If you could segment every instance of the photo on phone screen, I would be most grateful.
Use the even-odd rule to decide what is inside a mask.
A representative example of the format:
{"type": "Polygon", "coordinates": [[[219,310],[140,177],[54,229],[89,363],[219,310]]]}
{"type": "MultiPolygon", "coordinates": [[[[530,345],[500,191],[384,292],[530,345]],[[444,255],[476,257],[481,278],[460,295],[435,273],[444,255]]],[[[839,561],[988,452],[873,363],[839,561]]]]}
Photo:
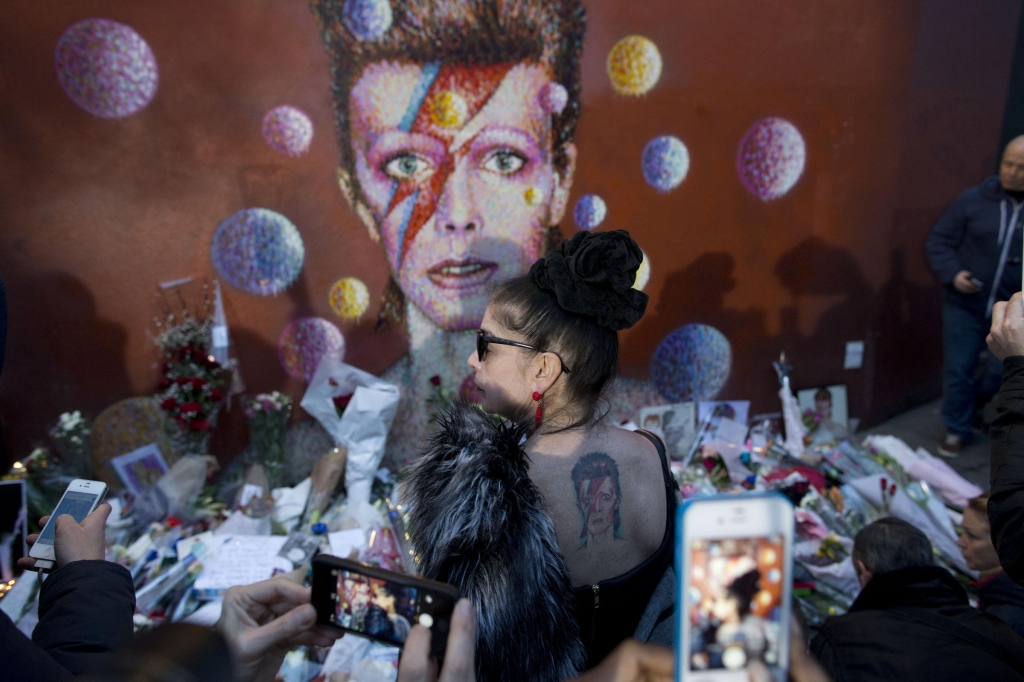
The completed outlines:
{"type": "Polygon", "coordinates": [[[342,569],[333,569],[331,575],[336,575],[337,581],[334,596],[335,604],[333,624],[363,634],[397,643],[404,643],[412,626],[416,622],[418,591],[416,587],[398,584],[392,581],[376,578],[342,569]]]}
{"type": "Polygon", "coordinates": [[[68,491],[64,495],[57,506],[36,542],[45,545],[52,545],[54,541],[54,531],[56,519],[62,515],[67,514],[73,517],[77,523],[81,523],[91,511],[99,495],[90,493],[68,491]]]}
{"type": "Polygon", "coordinates": [[[780,533],[763,537],[716,539],[693,539],[690,544],[689,615],[690,628],[689,665],[691,671],[740,670],[756,658],[770,666],[779,664],[780,643],[784,641],[782,614],[784,539],[780,533]]]}

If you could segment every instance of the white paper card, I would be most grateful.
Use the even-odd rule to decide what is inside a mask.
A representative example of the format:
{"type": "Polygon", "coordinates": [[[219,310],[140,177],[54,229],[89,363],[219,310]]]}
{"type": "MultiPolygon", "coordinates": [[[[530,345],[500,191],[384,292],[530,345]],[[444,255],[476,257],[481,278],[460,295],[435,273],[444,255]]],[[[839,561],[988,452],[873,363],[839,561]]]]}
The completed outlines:
{"type": "Polygon", "coordinates": [[[357,528],[329,533],[328,538],[330,545],[332,555],[342,558],[348,558],[353,549],[361,549],[366,547],[366,533],[361,529],[357,528]]]}
{"type": "Polygon", "coordinates": [[[179,562],[191,554],[201,561],[207,561],[211,559],[215,553],[214,545],[216,541],[212,531],[205,531],[205,532],[179,540],[175,547],[179,562]]]}
{"type": "Polygon", "coordinates": [[[863,364],[863,360],[865,345],[864,341],[848,341],[845,346],[844,369],[860,369],[863,364]]]}
{"type": "Polygon", "coordinates": [[[204,596],[214,596],[224,593],[231,587],[239,585],[246,585],[268,579],[273,576],[274,569],[291,570],[291,564],[277,555],[287,538],[283,536],[254,536],[236,535],[228,538],[216,548],[214,558],[204,563],[204,569],[194,584],[194,589],[204,596]]]}
{"type": "Polygon", "coordinates": [[[720,419],[716,432],[716,438],[723,441],[742,447],[745,443],[748,430],[746,425],[735,420],[724,417],[720,419]]]}
{"type": "Polygon", "coordinates": [[[228,347],[228,331],[226,326],[220,325],[212,327],[212,346],[219,348],[228,347]]]}

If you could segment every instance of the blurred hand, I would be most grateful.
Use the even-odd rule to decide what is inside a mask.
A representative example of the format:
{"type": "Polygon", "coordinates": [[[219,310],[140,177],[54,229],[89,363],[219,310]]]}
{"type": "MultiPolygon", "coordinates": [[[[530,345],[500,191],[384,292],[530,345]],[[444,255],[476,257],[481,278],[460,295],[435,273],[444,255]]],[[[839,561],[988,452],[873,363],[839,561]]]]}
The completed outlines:
{"type": "MultiPolygon", "coordinates": [[[[113,508],[105,502],[97,506],[80,524],[70,515],[64,514],[56,519],[54,533],[55,569],[75,561],[86,560],[103,560],[105,556],[105,529],[106,521],[113,508]]],[[[25,570],[38,570],[35,565],[35,559],[31,557],[22,557],[17,563],[19,567],[25,570]]],[[[31,534],[25,540],[30,547],[38,540],[39,534],[31,534]]],[[[44,528],[50,517],[46,516],[39,520],[40,527],[44,528]]]]}
{"type": "Polygon", "coordinates": [[[571,682],[672,682],[674,667],[674,651],[670,648],[642,643],[629,639],[622,643],[598,665],[571,682]]]}
{"type": "Polygon", "coordinates": [[[954,288],[961,293],[968,294],[973,294],[981,291],[982,288],[970,281],[972,276],[970,272],[962,269],[954,278],[953,283],[954,288]]]}
{"type": "Polygon", "coordinates": [[[254,682],[274,679],[288,650],[298,645],[331,646],[343,633],[316,625],[317,612],[311,603],[310,589],[296,583],[297,575],[293,573],[250,585],[231,588],[224,598],[221,615],[215,627],[228,642],[234,656],[236,679],[254,682]]]}
{"type": "Polygon", "coordinates": [[[1024,301],[1020,292],[1013,294],[1009,302],[995,302],[992,312],[992,323],[989,335],[986,340],[991,351],[995,355],[1001,360],[1013,356],[1024,356],[1024,301]]]}
{"type": "Polygon", "coordinates": [[[475,682],[475,646],[476,630],[475,615],[472,604],[466,599],[461,599],[456,605],[451,620],[443,667],[438,679],[436,661],[429,658],[431,639],[430,629],[418,624],[413,627],[405,643],[399,664],[397,682],[475,682]]]}

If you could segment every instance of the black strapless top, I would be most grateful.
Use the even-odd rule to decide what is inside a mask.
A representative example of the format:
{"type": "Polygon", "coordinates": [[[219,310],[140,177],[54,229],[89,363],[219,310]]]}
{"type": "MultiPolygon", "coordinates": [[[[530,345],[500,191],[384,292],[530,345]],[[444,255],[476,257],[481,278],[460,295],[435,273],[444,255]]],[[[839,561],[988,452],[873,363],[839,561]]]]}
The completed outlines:
{"type": "Polygon", "coordinates": [[[578,622],[582,641],[587,651],[587,670],[602,661],[620,642],[632,637],[658,583],[674,559],[674,526],[678,487],[671,474],[664,445],[659,438],[645,431],[636,431],[649,439],[655,446],[661,459],[666,499],[667,516],[664,536],[660,546],[650,557],[626,573],[595,584],[573,588],[576,618],[578,622]]]}

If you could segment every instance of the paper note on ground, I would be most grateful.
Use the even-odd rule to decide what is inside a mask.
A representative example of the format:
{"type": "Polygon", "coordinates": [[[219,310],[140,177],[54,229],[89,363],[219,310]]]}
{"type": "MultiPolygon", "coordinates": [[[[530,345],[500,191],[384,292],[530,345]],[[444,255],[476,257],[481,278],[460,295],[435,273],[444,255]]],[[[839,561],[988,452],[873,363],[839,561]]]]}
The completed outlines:
{"type": "Polygon", "coordinates": [[[328,536],[332,555],[342,558],[349,558],[353,549],[361,549],[366,546],[366,537],[365,532],[361,529],[352,529],[329,533],[328,536]]]}
{"type": "Polygon", "coordinates": [[[194,584],[194,589],[199,596],[208,598],[223,595],[231,586],[246,585],[268,579],[272,576],[276,567],[286,571],[292,570],[290,563],[277,555],[287,538],[283,536],[251,536],[237,535],[226,539],[223,544],[216,547],[214,557],[204,563],[202,572],[194,584]]]}

